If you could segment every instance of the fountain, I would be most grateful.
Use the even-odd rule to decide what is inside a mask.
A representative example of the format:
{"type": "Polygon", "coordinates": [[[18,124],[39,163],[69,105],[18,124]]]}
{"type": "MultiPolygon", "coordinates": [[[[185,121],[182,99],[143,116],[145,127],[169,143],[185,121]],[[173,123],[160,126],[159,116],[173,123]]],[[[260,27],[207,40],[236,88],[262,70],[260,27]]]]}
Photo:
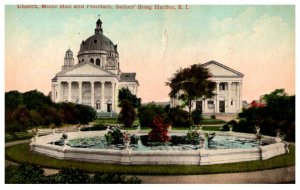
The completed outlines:
{"type": "Polygon", "coordinates": [[[81,161],[92,162],[139,165],[202,165],[217,164],[246,161],[254,160],[267,159],[282,154],[288,153],[288,144],[284,142],[277,142],[273,137],[261,136],[257,127],[255,138],[252,134],[230,132],[232,133],[224,132],[209,133],[201,131],[195,131],[199,134],[197,144],[186,144],[186,135],[181,132],[173,132],[170,139],[177,140],[177,144],[171,140],[168,144],[157,144],[153,143],[143,144],[143,141],[147,140],[146,132],[137,133],[134,131],[126,132],[122,131],[121,135],[122,143],[115,143],[110,140],[112,132],[109,136],[107,131],[92,131],[70,132],[66,134],[53,134],[42,136],[32,140],[31,147],[32,151],[52,157],[60,159],[69,159],[81,161]],[[258,142],[257,138],[263,139],[264,143],[258,142]],[[62,138],[64,142],[58,142],[62,138]],[[134,135],[137,137],[132,137],[134,135]]]}

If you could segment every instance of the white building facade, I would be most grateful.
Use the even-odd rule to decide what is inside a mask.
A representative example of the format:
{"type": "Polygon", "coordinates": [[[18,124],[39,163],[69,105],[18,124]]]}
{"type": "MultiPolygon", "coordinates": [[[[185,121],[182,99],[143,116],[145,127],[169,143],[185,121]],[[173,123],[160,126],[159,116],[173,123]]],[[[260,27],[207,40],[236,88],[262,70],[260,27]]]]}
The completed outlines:
{"type": "Polygon", "coordinates": [[[51,99],[55,102],[70,102],[92,106],[94,108],[99,112],[114,112],[118,114],[119,110],[117,106],[119,89],[124,88],[128,88],[133,94],[137,95],[139,83],[136,79],[136,73],[122,73],[120,69],[119,56],[116,45],[108,38],[103,34],[102,23],[100,19],[98,19],[96,25],[95,34],[83,41],[82,42],[77,56],[78,60],[78,64],[74,64],[73,52],[70,49],[65,52],[64,64],[61,71],[57,73],[52,80],[51,99]]]}
{"type": "MultiPolygon", "coordinates": [[[[198,99],[193,105],[192,110],[197,109],[201,109],[203,114],[234,114],[239,113],[242,109],[242,87],[243,79],[244,75],[241,73],[222,64],[215,61],[210,61],[201,65],[206,68],[208,68],[212,76],[211,80],[216,82],[216,90],[213,92],[217,95],[209,99],[198,99]]],[[[171,106],[173,107],[182,103],[179,100],[171,99],[171,106]]]]}

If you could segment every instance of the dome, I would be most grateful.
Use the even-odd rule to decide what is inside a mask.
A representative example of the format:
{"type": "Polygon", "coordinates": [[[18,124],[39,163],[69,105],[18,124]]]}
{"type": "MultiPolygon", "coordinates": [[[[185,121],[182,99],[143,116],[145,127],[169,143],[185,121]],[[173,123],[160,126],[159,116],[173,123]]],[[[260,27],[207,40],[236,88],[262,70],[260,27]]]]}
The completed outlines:
{"type": "Polygon", "coordinates": [[[66,51],[65,56],[65,58],[72,58],[73,57],[73,53],[70,49],[70,48],[66,51]]]}
{"type": "Polygon", "coordinates": [[[118,54],[117,49],[117,45],[114,45],[112,41],[107,37],[104,34],[103,36],[102,22],[99,18],[96,23],[96,25],[95,34],[91,36],[81,43],[80,50],[78,54],[79,55],[87,53],[95,53],[95,50],[98,54],[98,51],[105,51],[110,53],[114,53],[118,54]]]}
{"type": "Polygon", "coordinates": [[[101,33],[97,33],[87,39],[81,43],[79,54],[83,53],[86,51],[94,50],[112,52],[117,53],[116,48],[116,47],[110,39],[101,33]]]}

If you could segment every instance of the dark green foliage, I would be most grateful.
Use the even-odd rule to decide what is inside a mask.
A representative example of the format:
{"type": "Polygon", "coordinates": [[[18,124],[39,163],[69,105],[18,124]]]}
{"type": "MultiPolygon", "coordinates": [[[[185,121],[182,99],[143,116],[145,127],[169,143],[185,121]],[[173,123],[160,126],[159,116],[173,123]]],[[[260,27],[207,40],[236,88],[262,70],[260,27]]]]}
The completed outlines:
{"type": "Polygon", "coordinates": [[[65,168],[60,170],[59,173],[53,175],[47,176],[44,175],[44,171],[41,167],[34,165],[25,163],[18,166],[14,166],[12,165],[5,168],[5,183],[8,184],[136,184],[141,183],[141,180],[136,177],[126,177],[121,174],[108,174],[96,173],[93,175],[87,173],[82,170],[75,168],[65,168]]]}
{"type": "Polygon", "coordinates": [[[211,119],[216,119],[216,115],[211,115],[211,119]]]}
{"type": "Polygon", "coordinates": [[[55,183],[62,184],[85,184],[90,183],[90,176],[86,173],[79,169],[73,168],[66,168],[61,170],[60,171],[60,172],[54,176],[55,182],[55,183]]]}
{"type": "Polygon", "coordinates": [[[188,106],[189,110],[189,114],[190,116],[192,106],[196,99],[203,98],[209,98],[213,96],[214,94],[213,92],[216,86],[216,83],[208,79],[212,76],[208,69],[198,64],[194,64],[189,68],[179,69],[170,80],[165,84],[168,85],[171,89],[171,93],[170,91],[169,96],[172,98],[176,98],[182,100],[184,103],[184,105],[188,106]]]}
{"type": "Polygon", "coordinates": [[[10,184],[32,184],[45,183],[46,181],[44,174],[43,176],[44,170],[38,166],[24,163],[19,166],[10,166],[6,168],[5,169],[5,183],[10,184]]]}
{"type": "Polygon", "coordinates": [[[118,121],[123,123],[125,127],[131,127],[136,117],[136,113],[134,108],[132,104],[129,100],[125,99],[120,104],[121,110],[118,119],[118,121]]]}
{"type": "Polygon", "coordinates": [[[137,184],[141,183],[141,180],[136,177],[131,177],[127,179],[124,175],[118,174],[107,174],[95,173],[93,180],[93,183],[98,184],[137,184]]]}
{"type": "Polygon", "coordinates": [[[168,118],[171,123],[173,127],[185,127],[187,128],[193,125],[193,121],[191,117],[189,117],[189,113],[181,108],[179,107],[174,107],[176,108],[171,108],[168,114],[168,118]]]}
{"type": "Polygon", "coordinates": [[[102,124],[95,124],[91,127],[81,128],[81,131],[95,131],[106,130],[107,128],[107,126],[102,124]]]}
{"type": "Polygon", "coordinates": [[[5,92],[5,131],[13,134],[17,132],[25,131],[35,126],[39,126],[41,125],[48,126],[52,124],[59,126],[63,123],[71,123],[69,124],[83,123],[84,124],[94,120],[97,114],[95,110],[91,106],[82,105],[71,103],[52,103],[49,97],[44,95],[40,92],[35,90],[33,91],[29,91],[24,93],[20,93],[16,91],[5,92]]]}
{"type": "Polygon", "coordinates": [[[200,138],[199,134],[196,129],[192,128],[191,127],[188,131],[187,135],[186,136],[186,140],[188,144],[195,144],[193,145],[199,144],[200,140],[200,138]]]}
{"type": "Polygon", "coordinates": [[[123,134],[120,129],[121,128],[116,127],[112,127],[108,132],[109,133],[105,134],[105,137],[107,144],[123,144],[123,134]]]}
{"type": "Polygon", "coordinates": [[[197,125],[201,123],[202,119],[202,111],[200,109],[196,109],[191,112],[191,113],[194,124],[197,125]]]}
{"type": "Polygon", "coordinates": [[[6,111],[11,111],[17,108],[22,102],[22,94],[20,92],[16,91],[10,91],[5,93],[5,111],[8,112],[6,111]]]}
{"type": "MultiPolygon", "coordinates": [[[[230,127],[232,127],[232,130],[235,131],[239,131],[238,127],[238,123],[234,120],[232,120],[223,125],[221,131],[230,131],[230,127]]],[[[251,134],[251,131],[244,131],[246,132],[250,132],[251,134]]],[[[252,131],[252,128],[251,129],[252,131]]]]}
{"type": "Polygon", "coordinates": [[[34,91],[29,91],[22,94],[23,103],[24,103],[26,107],[30,110],[35,109],[37,109],[43,105],[47,105],[52,106],[53,104],[49,96],[45,96],[43,93],[36,90],[32,90],[34,91]]]}
{"type": "Polygon", "coordinates": [[[278,129],[284,134],[286,135],[286,140],[291,141],[295,141],[295,96],[289,96],[285,93],[283,89],[277,89],[269,94],[264,95],[263,98],[268,104],[264,107],[254,107],[243,110],[239,115],[241,119],[234,131],[247,132],[255,132],[254,127],[256,125],[260,127],[260,133],[267,135],[275,136],[278,129]]]}
{"type": "Polygon", "coordinates": [[[138,108],[138,116],[140,121],[141,127],[150,127],[151,124],[155,116],[156,117],[158,115],[163,115],[161,116],[166,117],[166,114],[163,107],[155,104],[149,103],[151,104],[144,105],[138,108]]]}
{"type": "Polygon", "coordinates": [[[123,88],[119,90],[118,98],[119,104],[119,105],[117,106],[122,107],[122,101],[127,100],[133,104],[131,105],[135,108],[137,108],[141,106],[141,98],[137,98],[137,96],[132,94],[128,88],[123,88]]]}
{"type": "Polygon", "coordinates": [[[97,118],[97,114],[96,110],[92,107],[87,105],[77,104],[76,103],[76,107],[78,110],[78,114],[79,114],[78,116],[79,120],[78,118],[79,123],[86,124],[96,119],[97,118]]]}
{"type": "Polygon", "coordinates": [[[230,131],[230,129],[228,125],[229,124],[224,124],[221,129],[221,131],[230,131]]]}

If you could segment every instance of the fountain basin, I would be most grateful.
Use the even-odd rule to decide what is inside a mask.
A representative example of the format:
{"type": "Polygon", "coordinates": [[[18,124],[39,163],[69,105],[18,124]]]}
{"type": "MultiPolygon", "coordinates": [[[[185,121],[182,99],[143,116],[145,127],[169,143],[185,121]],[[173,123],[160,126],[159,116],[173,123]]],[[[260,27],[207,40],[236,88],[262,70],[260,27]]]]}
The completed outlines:
{"type": "MultiPolygon", "coordinates": [[[[58,159],[75,160],[80,161],[101,163],[105,163],[129,165],[206,165],[228,163],[257,160],[264,160],[282,154],[288,153],[288,144],[285,142],[276,142],[273,137],[264,137],[264,141],[273,143],[262,146],[247,148],[212,149],[183,150],[157,150],[137,151],[130,148],[128,149],[120,149],[116,150],[112,149],[79,148],[67,146],[59,146],[49,143],[60,139],[61,134],[52,134],[46,136],[38,137],[35,141],[31,143],[31,150],[34,152],[58,159]]],[[[107,131],[88,131],[86,132],[73,132],[67,133],[69,142],[73,139],[90,138],[97,136],[102,138],[107,131]]],[[[215,135],[240,138],[253,139],[255,135],[249,134],[230,132],[219,132],[215,135]]]]}

